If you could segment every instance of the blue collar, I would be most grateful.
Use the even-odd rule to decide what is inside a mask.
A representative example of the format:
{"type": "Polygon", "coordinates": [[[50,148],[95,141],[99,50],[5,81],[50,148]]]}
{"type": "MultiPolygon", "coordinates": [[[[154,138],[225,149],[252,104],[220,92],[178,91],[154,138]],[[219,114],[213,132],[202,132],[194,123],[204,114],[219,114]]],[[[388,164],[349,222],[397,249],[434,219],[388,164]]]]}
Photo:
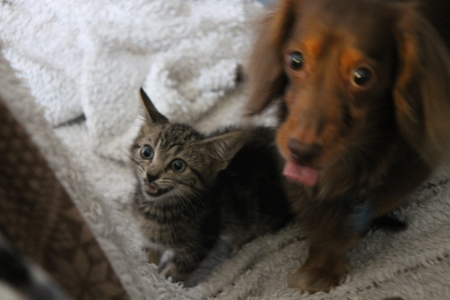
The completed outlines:
{"type": "Polygon", "coordinates": [[[353,235],[365,233],[370,227],[371,221],[371,217],[373,210],[374,206],[375,196],[373,193],[367,193],[360,197],[355,200],[349,204],[351,211],[348,217],[347,229],[349,233],[353,235]]]}

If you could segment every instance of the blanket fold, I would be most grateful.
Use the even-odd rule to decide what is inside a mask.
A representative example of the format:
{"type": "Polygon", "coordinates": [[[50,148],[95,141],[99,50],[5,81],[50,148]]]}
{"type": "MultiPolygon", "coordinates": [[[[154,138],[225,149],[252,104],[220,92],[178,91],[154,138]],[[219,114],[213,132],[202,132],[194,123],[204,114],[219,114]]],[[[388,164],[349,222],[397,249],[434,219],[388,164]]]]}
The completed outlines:
{"type": "Polygon", "coordinates": [[[161,0],[113,1],[53,1],[11,0],[0,5],[0,34],[6,44],[6,55],[27,81],[38,102],[45,106],[47,119],[56,127],[84,115],[87,121],[91,145],[98,154],[118,160],[125,160],[127,141],[132,139],[137,129],[136,117],[138,113],[138,91],[144,84],[155,104],[169,115],[193,124],[219,102],[231,101],[228,92],[236,87],[237,70],[245,58],[250,44],[250,23],[262,8],[259,3],[242,0],[221,1],[191,0],[165,1],[161,0]]]}

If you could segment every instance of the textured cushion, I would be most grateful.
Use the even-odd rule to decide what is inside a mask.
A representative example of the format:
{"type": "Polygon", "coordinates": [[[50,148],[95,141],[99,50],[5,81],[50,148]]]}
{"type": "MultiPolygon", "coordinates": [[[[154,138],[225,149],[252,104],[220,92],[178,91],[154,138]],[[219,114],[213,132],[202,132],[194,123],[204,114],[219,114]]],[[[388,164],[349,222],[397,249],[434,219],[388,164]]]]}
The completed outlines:
{"type": "Polygon", "coordinates": [[[0,230],[19,250],[41,266],[75,299],[129,299],[119,280],[92,233],[82,216],[38,149],[22,126],[7,109],[4,103],[0,102],[0,230]]]}

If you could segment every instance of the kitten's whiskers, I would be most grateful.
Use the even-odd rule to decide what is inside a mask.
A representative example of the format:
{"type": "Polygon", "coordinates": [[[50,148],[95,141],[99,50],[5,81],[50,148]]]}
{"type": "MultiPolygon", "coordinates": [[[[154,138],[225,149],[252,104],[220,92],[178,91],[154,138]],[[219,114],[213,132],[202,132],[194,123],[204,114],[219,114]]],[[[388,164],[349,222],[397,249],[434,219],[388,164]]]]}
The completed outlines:
{"type": "Polygon", "coordinates": [[[195,205],[193,204],[192,203],[188,197],[177,189],[172,190],[174,191],[173,195],[176,200],[177,204],[178,205],[182,207],[180,208],[186,208],[184,209],[189,210],[190,207],[197,215],[197,209],[195,205]]]}
{"type": "Polygon", "coordinates": [[[197,211],[199,204],[200,203],[192,203],[190,196],[194,197],[198,199],[204,199],[203,194],[202,196],[199,192],[182,185],[179,184],[174,190],[174,196],[176,195],[177,197],[187,209],[192,208],[195,212],[197,215],[197,211]]]}

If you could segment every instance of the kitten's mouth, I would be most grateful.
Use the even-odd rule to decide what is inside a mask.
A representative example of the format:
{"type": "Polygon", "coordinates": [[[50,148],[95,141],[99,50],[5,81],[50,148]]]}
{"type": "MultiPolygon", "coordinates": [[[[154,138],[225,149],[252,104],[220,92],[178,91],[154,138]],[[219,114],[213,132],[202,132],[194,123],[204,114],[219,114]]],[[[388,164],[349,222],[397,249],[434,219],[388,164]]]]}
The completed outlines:
{"type": "Polygon", "coordinates": [[[162,189],[151,183],[145,183],[145,192],[149,195],[155,197],[162,195],[173,189],[171,188],[162,189]]]}

